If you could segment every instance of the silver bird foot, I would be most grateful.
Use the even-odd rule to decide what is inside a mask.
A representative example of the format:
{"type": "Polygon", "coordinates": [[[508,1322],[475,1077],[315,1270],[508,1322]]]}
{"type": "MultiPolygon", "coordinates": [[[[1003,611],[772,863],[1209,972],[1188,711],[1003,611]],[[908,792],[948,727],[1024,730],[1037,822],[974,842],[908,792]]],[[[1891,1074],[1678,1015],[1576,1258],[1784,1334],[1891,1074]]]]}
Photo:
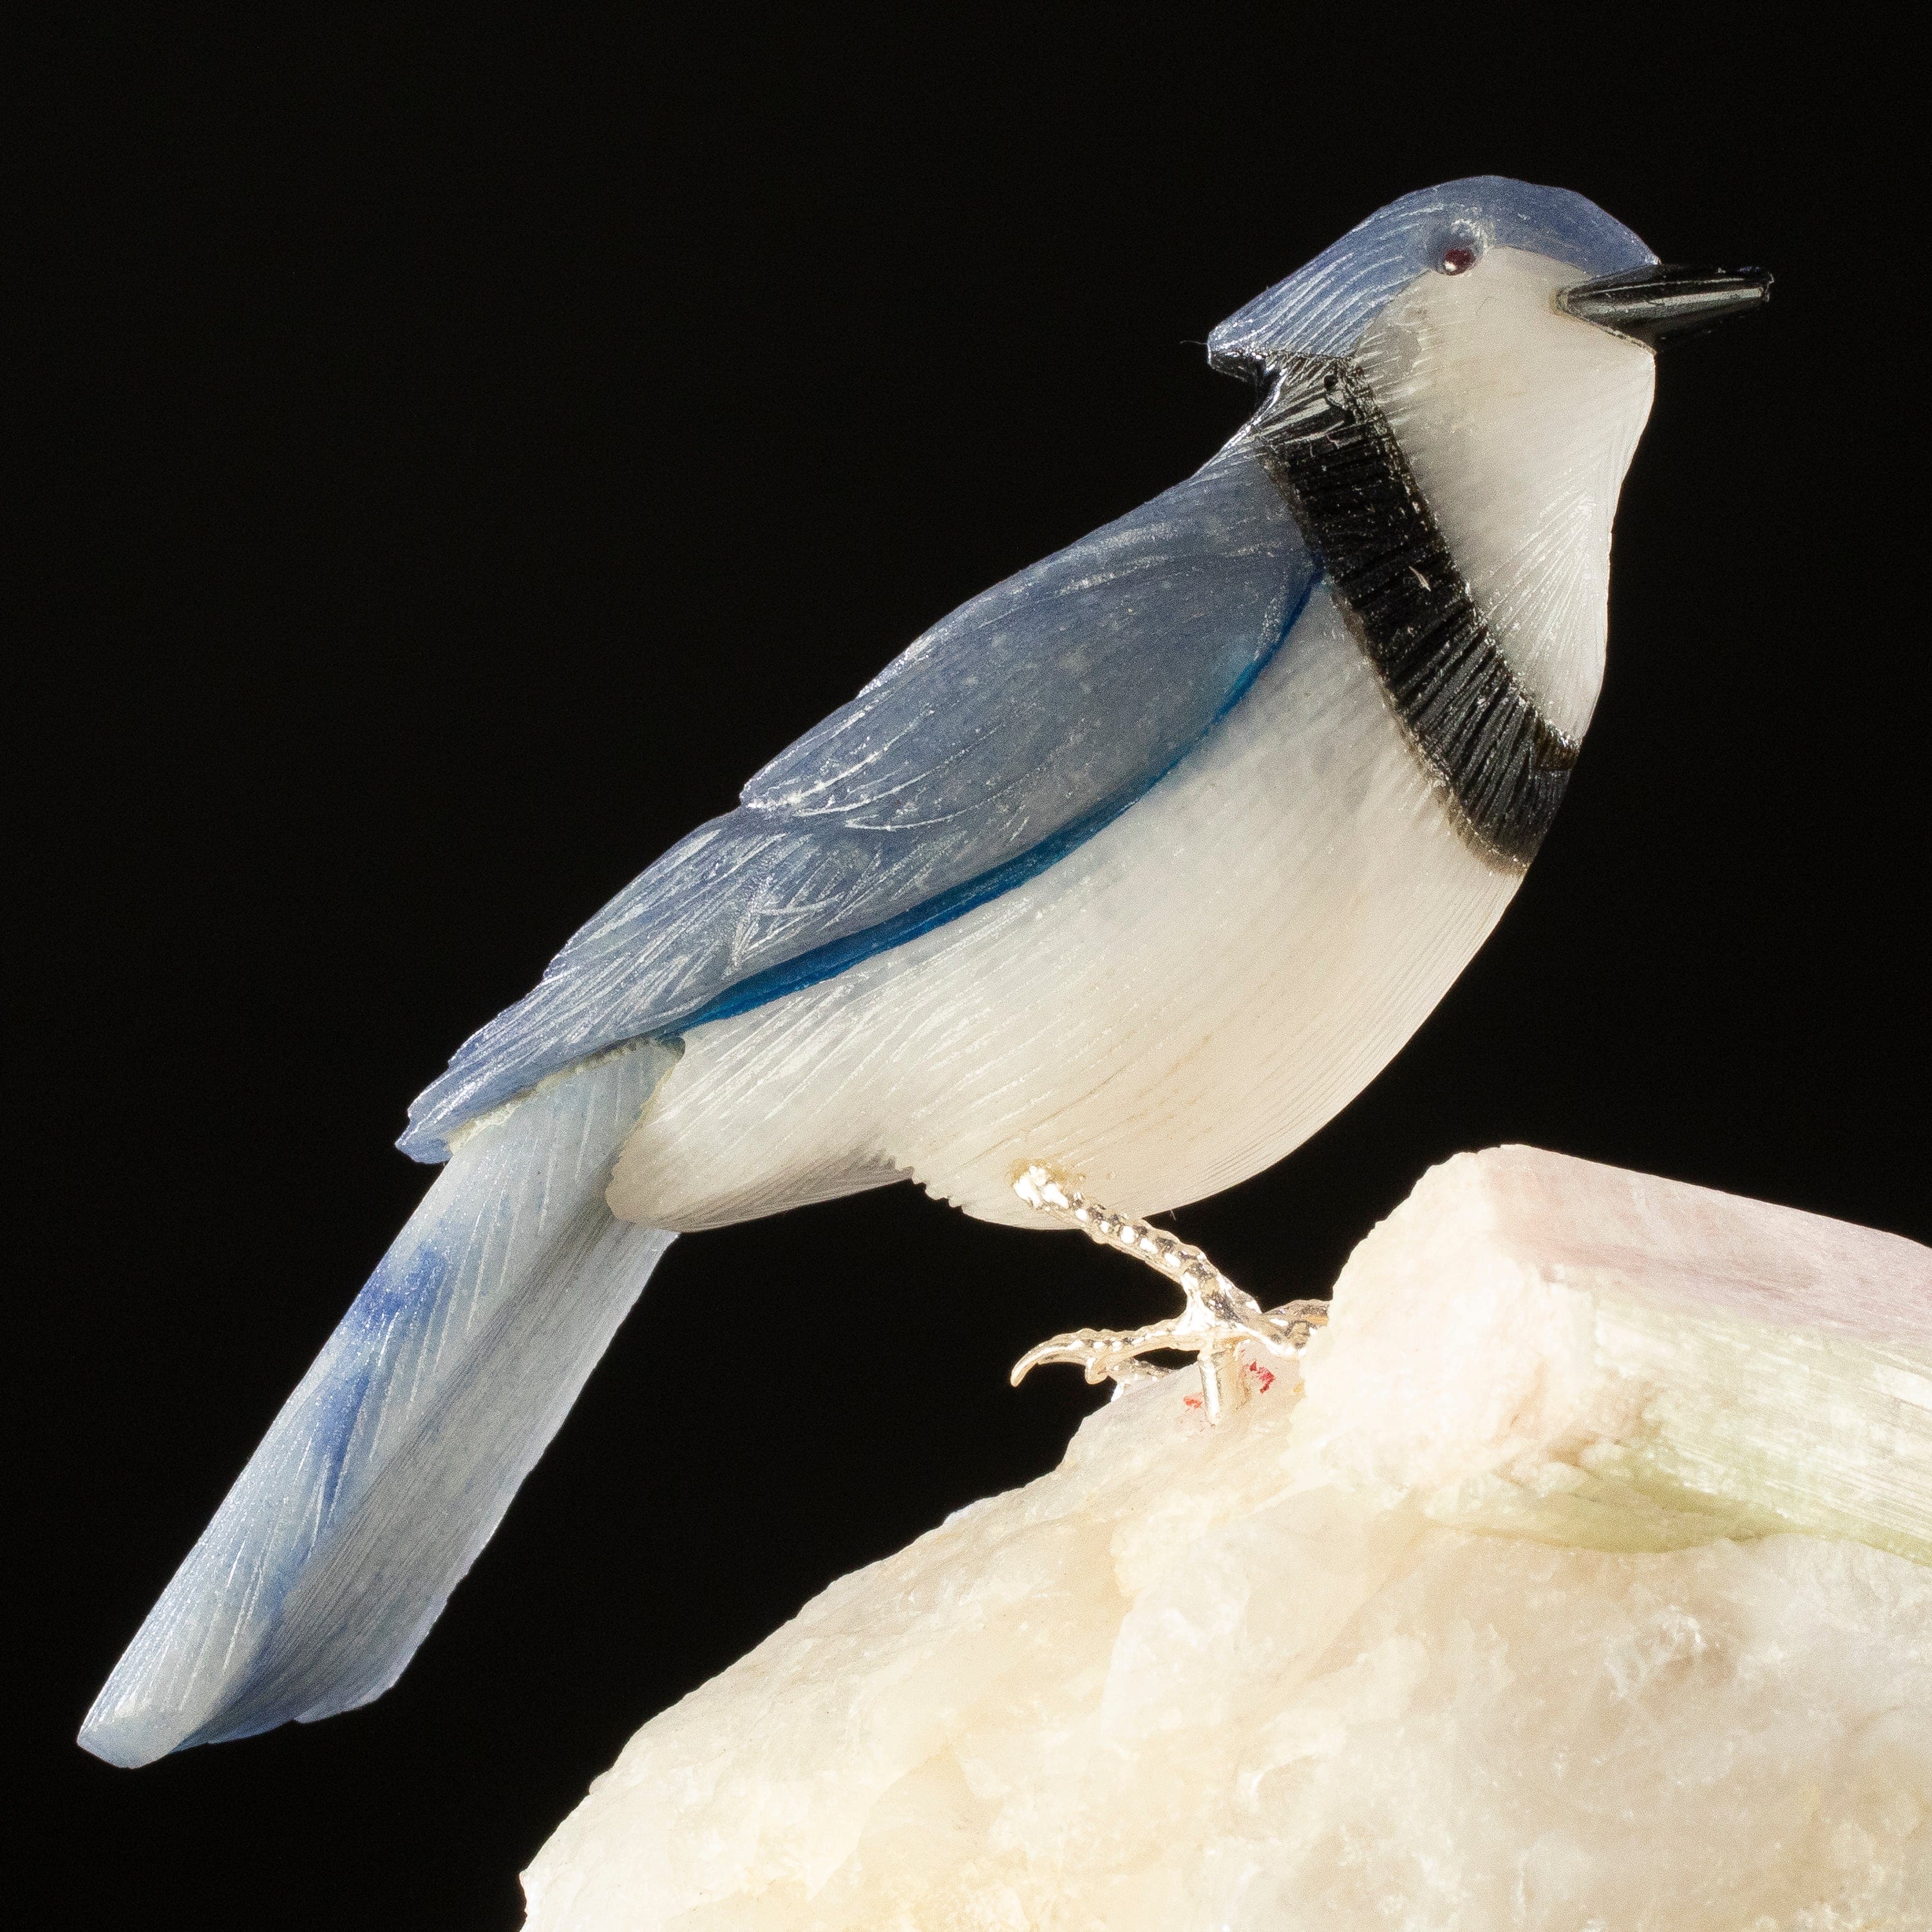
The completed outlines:
{"type": "Polygon", "coordinates": [[[1014,1366],[1010,1380],[1016,1387],[1034,1367],[1050,1362],[1080,1365],[1089,1384],[1110,1377],[1119,1384],[1168,1373],[1140,1358],[1161,1349],[1194,1352],[1198,1358],[1203,1413],[1214,1424],[1246,1399],[1247,1387],[1238,1349],[1246,1341],[1282,1358],[1298,1356],[1316,1330],[1328,1323],[1327,1305],[1318,1300],[1297,1300],[1268,1311],[1220,1272],[1202,1250],[1153,1226],[1090,1202],[1043,1166],[1032,1164],[1013,1182],[1015,1192],[1030,1208],[1063,1225],[1079,1227],[1096,1242],[1131,1254],[1174,1281],[1185,1297],[1185,1307],[1174,1319],[1132,1331],[1083,1330],[1052,1338],[1029,1351],[1014,1366]]]}

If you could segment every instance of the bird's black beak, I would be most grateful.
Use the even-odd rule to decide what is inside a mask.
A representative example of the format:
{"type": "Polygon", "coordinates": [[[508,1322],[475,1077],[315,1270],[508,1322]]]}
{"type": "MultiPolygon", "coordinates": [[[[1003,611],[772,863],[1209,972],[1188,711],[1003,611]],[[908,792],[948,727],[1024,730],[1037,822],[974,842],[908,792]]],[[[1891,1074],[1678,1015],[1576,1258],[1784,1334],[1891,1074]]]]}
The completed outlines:
{"type": "Polygon", "coordinates": [[[1712,269],[1660,264],[1582,283],[1558,292],[1557,304],[1567,313],[1654,347],[1664,339],[1699,332],[1732,316],[1761,307],[1768,302],[1773,277],[1766,268],[1712,269]]]}

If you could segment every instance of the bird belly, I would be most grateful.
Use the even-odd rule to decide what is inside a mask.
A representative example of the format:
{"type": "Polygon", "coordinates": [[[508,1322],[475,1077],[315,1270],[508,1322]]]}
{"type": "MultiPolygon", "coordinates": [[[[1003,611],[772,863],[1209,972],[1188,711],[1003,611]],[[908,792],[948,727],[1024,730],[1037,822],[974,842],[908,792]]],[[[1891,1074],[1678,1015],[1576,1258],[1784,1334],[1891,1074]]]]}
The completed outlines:
{"type": "Polygon", "coordinates": [[[623,1150],[609,1198],[623,1217],[678,1230],[718,1225],[908,1175],[975,1216],[1025,1224],[1010,1183],[1027,1162],[1047,1161],[1112,1207],[1145,1215],[1217,1192],[1271,1165],[1316,1130],[1365,1087],[1421,1023],[1495,926],[1522,874],[1478,854],[1404,734],[1325,585],[1318,585],[1288,642],[1210,736],[1128,811],[1046,871],[946,925],[760,1007],[698,1028],[623,1150]]]}

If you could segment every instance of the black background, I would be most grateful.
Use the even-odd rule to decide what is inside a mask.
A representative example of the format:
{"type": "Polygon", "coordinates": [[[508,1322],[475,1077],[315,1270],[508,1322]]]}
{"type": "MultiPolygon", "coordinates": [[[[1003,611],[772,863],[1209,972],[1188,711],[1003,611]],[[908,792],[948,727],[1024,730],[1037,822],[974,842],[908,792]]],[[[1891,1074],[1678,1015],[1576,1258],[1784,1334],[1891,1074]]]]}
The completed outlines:
{"type": "Polygon", "coordinates": [[[368,1711],[122,1773],[70,1743],[92,1694],[424,1183],[392,1147],[407,1100],[604,898],[952,605],[1178,480],[1236,427],[1246,398],[1203,364],[1211,325],[1396,194],[1478,170],[1579,188],[1676,260],[1768,262],[1780,278],[1770,314],[1671,351],[1618,520],[1609,677],[1586,752],[1545,852],[1495,939],[1388,1074],[1288,1162],[1175,1220],[1264,1299],[1316,1291],[1428,1164],[1457,1148],[1522,1140],[1931,1238],[1923,1128],[1924,537],[1916,465],[1919,220],[1904,196],[1883,46],[1593,30],[1558,10],[1430,33],[1268,9],[1202,27],[1120,12],[1056,38],[1033,17],[897,38],[824,16],[781,32],[734,14],[680,28],[317,26],[301,34],[93,12],[27,50],[14,309],[32,329],[6,371],[28,498],[16,519],[16,766],[26,775],[16,1048],[15,1482],[26,1498],[14,1758],[34,1790],[16,1874],[56,1880],[46,1923],[509,1927],[518,1870],[640,1720],[741,1654],[834,1575],[897,1546],[962,1502],[1046,1468],[1091,1397],[1069,1372],[1009,1390],[1006,1366],[1047,1332],[1161,1306],[1159,1284],[1093,1250],[976,1225],[904,1187],[680,1244],[406,1677],[368,1711]]]}

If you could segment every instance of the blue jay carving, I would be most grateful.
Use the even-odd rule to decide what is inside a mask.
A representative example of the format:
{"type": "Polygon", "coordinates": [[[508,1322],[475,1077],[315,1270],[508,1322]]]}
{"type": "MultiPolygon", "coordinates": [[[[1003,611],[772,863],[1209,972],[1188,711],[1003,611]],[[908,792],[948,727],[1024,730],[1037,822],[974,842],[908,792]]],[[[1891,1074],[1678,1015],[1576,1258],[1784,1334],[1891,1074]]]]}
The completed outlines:
{"type": "Polygon", "coordinates": [[[378,1696],[404,1669],[675,1236],[909,1178],[972,1215],[1038,1226],[1016,1178],[1060,1174],[1131,1216],[1197,1200],[1277,1162],[1360,1093],[1420,1024],[1495,927],[1547,831],[1589,722],[1604,669],[1611,526],[1622,482],[1651,406],[1656,344],[1765,300],[1768,275],[1665,267],[1630,231],[1574,193],[1484,177],[1412,194],[1387,206],[1212,332],[1210,360],[1255,383],[1255,415],[1193,477],[947,616],[746,785],[740,805],[667,852],[568,942],[528,996],[477,1032],[412,1109],[404,1150],[443,1168],[140,1630],[86,1718],[81,1743],[118,1765],[350,1708],[378,1696]]]}

